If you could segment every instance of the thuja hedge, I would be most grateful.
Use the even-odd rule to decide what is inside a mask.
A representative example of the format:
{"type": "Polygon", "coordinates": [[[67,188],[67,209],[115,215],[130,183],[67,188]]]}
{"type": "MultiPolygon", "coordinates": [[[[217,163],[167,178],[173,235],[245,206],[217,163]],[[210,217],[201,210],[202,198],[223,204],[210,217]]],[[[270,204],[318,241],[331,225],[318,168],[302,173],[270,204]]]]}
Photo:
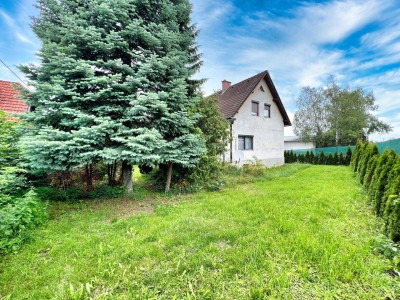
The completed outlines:
{"type": "Polygon", "coordinates": [[[395,242],[400,242],[400,155],[393,150],[384,150],[380,155],[376,145],[368,142],[358,142],[355,148],[351,162],[351,166],[358,179],[365,189],[369,197],[370,201],[375,213],[384,220],[384,226],[385,234],[395,242]]]}
{"type": "Polygon", "coordinates": [[[307,151],[306,154],[297,154],[292,151],[285,151],[284,154],[285,159],[285,163],[295,163],[297,162],[302,163],[306,163],[324,165],[349,165],[351,160],[352,155],[352,151],[350,146],[345,154],[342,153],[338,154],[337,152],[333,154],[325,155],[323,151],[318,154],[314,154],[313,151],[307,151]]]}

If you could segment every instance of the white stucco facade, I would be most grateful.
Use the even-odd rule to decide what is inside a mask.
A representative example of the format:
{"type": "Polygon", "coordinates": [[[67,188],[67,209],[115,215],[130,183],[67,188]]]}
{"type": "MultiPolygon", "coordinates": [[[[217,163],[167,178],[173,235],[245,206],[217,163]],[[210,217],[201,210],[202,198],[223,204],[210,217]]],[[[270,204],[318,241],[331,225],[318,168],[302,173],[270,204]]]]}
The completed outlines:
{"type": "Polygon", "coordinates": [[[315,147],[315,143],[313,142],[305,142],[301,141],[301,139],[295,136],[288,136],[284,137],[284,150],[287,151],[293,150],[297,150],[314,149],[315,147]]]}
{"type": "MultiPolygon", "coordinates": [[[[243,104],[235,115],[235,119],[232,125],[232,150],[233,163],[240,166],[247,163],[254,161],[254,157],[263,161],[267,167],[282,165],[284,164],[284,123],[283,118],[276,103],[273,101],[273,97],[265,81],[261,80],[257,86],[243,104]],[[239,136],[253,136],[253,150],[239,150],[239,136]],[[259,112],[258,116],[252,114],[252,101],[257,101],[259,104],[259,112]],[[270,118],[264,116],[264,104],[270,105],[270,118]],[[262,85],[264,92],[259,89],[262,85]]],[[[228,145],[225,157],[227,161],[230,159],[230,145],[228,145]]]]}

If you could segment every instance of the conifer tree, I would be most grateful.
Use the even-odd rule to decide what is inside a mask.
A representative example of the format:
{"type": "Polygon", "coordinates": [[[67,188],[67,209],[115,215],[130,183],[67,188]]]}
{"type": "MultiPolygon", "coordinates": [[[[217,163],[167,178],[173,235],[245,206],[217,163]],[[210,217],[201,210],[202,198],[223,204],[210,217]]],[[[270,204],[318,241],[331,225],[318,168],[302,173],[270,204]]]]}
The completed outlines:
{"type": "Polygon", "coordinates": [[[370,158],[367,169],[364,176],[363,184],[367,192],[369,191],[370,185],[374,175],[380,155],[378,154],[377,154],[370,158]]]}
{"type": "Polygon", "coordinates": [[[309,161],[310,159],[309,163],[311,164],[315,164],[315,156],[313,151],[311,151],[310,153],[310,157],[309,161]]]}
{"type": "Polygon", "coordinates": [[[374,155],[379,154],[378,148],[376,145],[376,144],[369,143],[366,147],[360,161],[360,166],[358,174],[359,180],[360,178],[360,183],[362,184],[364,183],[364,179],[370,160],[374,155]]]}
{"type": "Polygon", "coordinates": [[[318,164],[323,165],[327,164],[326,163],[326,157],[323,150],[322,152],[321,150],[320,156],[319,154],[318,164]]]}
{"type": "Polygon", "coordinates": [[[398,154],[392,169],[389,175],[387,187],[382,202],[386,204],[384,208],[385,230],[389,237],[396,242],[400,241],[400,157],[398,154]]]}
{"type": "Polygon", "coordinates": [[[393,150],[389,152],[388,150],[384,150],[378,161],[375,173],[372,181],[370,185],[370,197],[375,209],[377,215],[381,217],[382,209],[382,197],[385,191],[388,176],[394,162],[396,155],[393,150]]]}
{"type": "Polygon", "coordinates": [[[344,155],[342,154],[344,153],[340,153],[339,158],[339,164],[342,165],[346,165],[346,160],[344,155]]]}
{"type": "Polygon", "coordinates": [[[378,216],[382,216],[386,205],[385,201],[388,200],[384,196],[388,183],[388,179],[393,166],[396,161],[396,153],[392,149],[388,155],[386,162],[382,163],[379,176],[375,182],[374,188],[373,201],[375,205],[376,212],[378,216]]]}
{"type": "MultiPolygon", "coordinates": [[[[104,1],[100,0],[38,0],[40,15],[34,20],[33,29],[43,43],[40,53],[41,65],[21,67],[30,78],[35,91],[27,97],[28,103],[37,109],[26,118],[35,126],[26,141],[31,156],[33,166],[48,169],[63,170],[90,164],[102,159],[111,165],[121,160],[122,178],[128,191],[132,191],[132,164],[156,165],[160,163],[193,166],[204,151],[203,143],[195,127],[196,116],[190,112],[196,103],[195,92],[201,82],[189,79],[201,65],[195,42],[196,30],[190,23],[191,6],[188,0],[165,1],[131,0],[104,1]]],[[[110,176],[115,173],[111,169],[110,176]]]]}
{"type": "Polygon", "coordinates": [[[310,153],[308,150],[305,155],[304,160],[306,163],[310,163],[310,153]]]}
{"type": "Polygon", "coordinates": [[[333,164],[335,165],[339,165],[339,157],[337,152],[335,152],[333,156],[333,164]]]}
{"type": "Polygon", "coordinates": [[[362,141],[360,140],[359,139],[352,154],[351,161],[351,163],[350,163],[354,172],[356,172],[357,168],[358,161],[361,149],[363,145],[362,141]]]}
{"type": "Polygon", "coordinates": [[[346,163],[345,163],[346,165],[350,165],[352,157],[352,151],[350,147],[351,146],[349,146],[346,153],[345,159],[346,163]]]}

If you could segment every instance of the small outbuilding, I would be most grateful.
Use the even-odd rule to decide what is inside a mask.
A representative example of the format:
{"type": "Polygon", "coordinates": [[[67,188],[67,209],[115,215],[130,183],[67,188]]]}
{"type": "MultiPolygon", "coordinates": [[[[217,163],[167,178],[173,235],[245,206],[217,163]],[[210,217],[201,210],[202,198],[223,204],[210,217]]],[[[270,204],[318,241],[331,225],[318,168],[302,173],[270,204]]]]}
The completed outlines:
{"type": "Polygon", "coordinates": [[[316,146],[315,142],[305,142],[301,140],[302,139],[296,136],[285,136],[284,139],[284,149],[285,151],[296,150],[303,150],[314,149],[316,146]]]}

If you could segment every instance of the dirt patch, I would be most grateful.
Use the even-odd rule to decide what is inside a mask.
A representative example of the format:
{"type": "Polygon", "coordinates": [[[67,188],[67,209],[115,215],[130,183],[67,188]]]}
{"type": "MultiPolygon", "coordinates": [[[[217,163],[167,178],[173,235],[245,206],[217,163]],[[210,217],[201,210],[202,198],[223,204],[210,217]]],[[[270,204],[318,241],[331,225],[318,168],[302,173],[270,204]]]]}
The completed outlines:
{"type": "Polygon", "coordinates": [[[146,199],[141,201],[134,201],[130,199],[124,199],[114,204],[116,204],[111,215],[112,218],[124,218],[142,213],[153,213],[157,202],[158,202],[158,200],[152,197],[150,197],[146,199]]]}
{"type": "Polygon", "coordinates": [[[157,207],[164,206],[174,206],[181,202],[180,197],[168,198],[160,198],[158,197],[150,196],[142,200],[137,201],[130,199],[118,199],[118,201],[115,201],[109,219],[110,222],[116,219],[121,219],[140,214],[144,213],[145,214],[149,214],[153,213],[157,207]]]}

